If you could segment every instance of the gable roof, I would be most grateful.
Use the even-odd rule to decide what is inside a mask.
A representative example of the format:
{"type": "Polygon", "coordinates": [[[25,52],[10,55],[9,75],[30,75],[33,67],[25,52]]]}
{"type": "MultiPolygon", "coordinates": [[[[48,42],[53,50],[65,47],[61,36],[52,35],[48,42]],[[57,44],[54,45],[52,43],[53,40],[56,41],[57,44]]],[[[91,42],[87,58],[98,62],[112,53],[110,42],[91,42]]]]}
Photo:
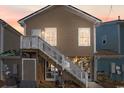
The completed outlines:
{"type": "Polygon", "coordinates": [[[0,19],[0,24],[1,24],[5,27],[7,27],[13,30],[10,30],[14,33],[15,33],[20,36],[22,35],[22,34],[10,25],[6,22],[4,20],[0,19]]]}
{"type": "Polygon", "coordinates": [[[108,21],[101,23],[104,24],[111,24],[120,23],[124,23],[124,20],[111,20],[113,21],[108,21]]]}
{"type": "MultiPolygon", "coordinates": [[[[95,23],[97,23],[103,21],[99,19],[81,10],[77,8],[70,5],[62,5],[64,6],[74,10],[76,12],[81,13],[79,14],[83,15],[89,19],[90,19],[95,23]]],[[[45,7],[40,9],[37,11],[19,20],[18,22],[23,26],[23,25],[25,21],[25,20],[29,19],[42,12],[45,11],[50,8],[57,6],[60,6],[58,5],[49,5],[45,7]]]]}

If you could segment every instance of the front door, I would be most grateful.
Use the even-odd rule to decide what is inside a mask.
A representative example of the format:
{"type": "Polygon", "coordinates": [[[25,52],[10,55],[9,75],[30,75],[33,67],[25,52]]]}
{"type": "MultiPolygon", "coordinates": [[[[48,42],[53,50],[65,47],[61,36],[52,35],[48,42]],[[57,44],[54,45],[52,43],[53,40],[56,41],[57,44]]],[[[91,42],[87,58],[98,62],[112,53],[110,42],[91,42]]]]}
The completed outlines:
{"type": "Polygon", "coordinates": [[[32,80],[32,81],[36,80],[36,59],[30,58],[26,58],[22,59],[22,80],[32,80]]]}

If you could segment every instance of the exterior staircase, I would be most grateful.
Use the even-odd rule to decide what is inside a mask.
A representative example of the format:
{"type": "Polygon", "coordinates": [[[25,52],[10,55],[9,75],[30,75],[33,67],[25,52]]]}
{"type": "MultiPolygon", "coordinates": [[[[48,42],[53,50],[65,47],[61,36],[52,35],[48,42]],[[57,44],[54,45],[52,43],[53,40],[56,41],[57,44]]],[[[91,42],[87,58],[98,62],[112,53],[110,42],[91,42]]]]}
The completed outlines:
{"type": "Polygon", "coordinates": [[[51,59],[57,64],[64,70],[66,71],[74,77],[79,81],[87,87],[88,87],[88,76],[87,72],[86,72],[79,67],[68,59],[66,59],[64,55],[59,52],[55,47],[53,47],[46,42],[42,39],[40,37],[34,36],[22,36],[21,39],[21,49],[37,49],[44,53],[46,55],[51,59]]]}

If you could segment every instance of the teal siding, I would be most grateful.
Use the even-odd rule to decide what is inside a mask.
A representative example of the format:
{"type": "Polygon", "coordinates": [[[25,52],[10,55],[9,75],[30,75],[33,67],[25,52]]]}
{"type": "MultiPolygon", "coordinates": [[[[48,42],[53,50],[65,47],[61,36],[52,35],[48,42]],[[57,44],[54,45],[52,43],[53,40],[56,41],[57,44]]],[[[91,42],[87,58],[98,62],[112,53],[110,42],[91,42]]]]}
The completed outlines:
{"type": "Polygon", "coordinates": [[[124,80],[124,71],[122,69],[123,66],[121,65],[124,65],[124,57],[122,58],[102,58],[101,56],[101,58],[97,60],[97,71],[100,72],[98,71],[102,72],[101,71],[105,73],[111,80],[118,80],[116,81],[124,80]],[[114,63],[119,66],[120,66],[121,71],[121,75],[119,75],[116,73],[112,74],[111,71],[111,64],[114,63]]]}
{"type": "Polygon", "coordinates": [[[97,52],[99,50],[109,50],[113,51],[118,52],[118,25],[116,23],[113,23],[109,24],[103,24],[97,27],[96,30],[96,48],[97,52]],[[104,37],[106,37],[106,44],[103,44],[104,37]]]}
{"type": "Polygon", "coordinates": [[[121,24],[120,27],[120,44],[121,54],[124,54],[124,24],[121,24]]]}

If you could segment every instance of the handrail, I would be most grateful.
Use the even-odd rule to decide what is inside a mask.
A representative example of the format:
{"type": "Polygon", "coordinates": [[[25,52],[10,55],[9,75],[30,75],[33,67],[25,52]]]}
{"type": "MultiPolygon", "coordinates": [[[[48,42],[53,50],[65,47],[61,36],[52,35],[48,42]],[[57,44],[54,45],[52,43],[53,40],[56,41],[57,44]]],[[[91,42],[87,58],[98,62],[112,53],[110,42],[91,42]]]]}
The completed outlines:
{"type": "Polygon", "coordinates": [[[57,50],[56,48],[51,46],[41,38],[36,36],[24,36],[20,39],[22,39],[21,42],[21,44],[22,48],[29,49],[33,49],[31,48],[36,49],[38,49],[45,53],[47,55],[51,58],[64,69],[68,71],[69,72],[78,79],[85,84],[86,84],[86,79],[84,79],[88,76],[86,76],[86,72],[83,70],[78,66],[72,62],[68,59],[66,59],[64,55],[57,50]],[[65,66],[67,63],[68,65],[67,67],[65,66]]]}

